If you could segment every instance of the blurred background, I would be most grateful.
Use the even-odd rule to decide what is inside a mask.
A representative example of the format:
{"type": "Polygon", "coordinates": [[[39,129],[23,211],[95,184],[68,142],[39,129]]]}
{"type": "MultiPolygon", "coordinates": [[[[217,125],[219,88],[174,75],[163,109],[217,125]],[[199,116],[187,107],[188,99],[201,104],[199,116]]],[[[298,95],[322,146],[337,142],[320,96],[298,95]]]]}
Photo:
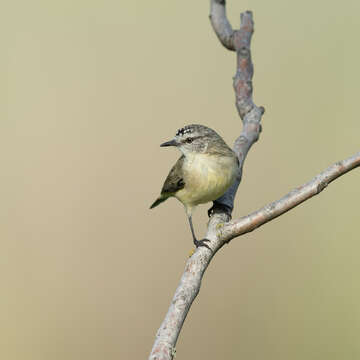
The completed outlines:
{"type": "MultiPolygon", "coordinates": [[[[209,2],[159,1],[12,1],[1,2],[0,34],[2,47],[0,92],[1,236],[0,359],[12,360],[146,359],[181,276],[192,242],[183,206],[174,199],[151,211],[149,206],[157,196],[171,166],[179,156],[175,149],[161,149],[158,144],[171,138],[177,129],[188,123],[200,123],[216,129],[231,145],[242,128],[234,104],[232,80],[235,70],[235,54],[221,47],[208,21],[209,2]]],[[[194,302],[177,344],[177,359],[360,359],[359,210],[360,172],[356,169],[330,185],[323,193],[254,232],[233,241],[219,252],[205,275],[199,296],[194,302]]],[[[360,151],[358,101],[360,74],[359,15],[360,1],[228,1],[228,16],[234,28],[239,26],[240,12],[250,9],[254,12],[255,26],[252,48],[254,67],[254,101],[266,108],[261,138],[248,155],[233,217],[243,216],[274,200],[307,181],[334,162],[360,151]]],[[[193,221],[200,237],[206,230],[208,204],[198,209],[193,221]]]]}

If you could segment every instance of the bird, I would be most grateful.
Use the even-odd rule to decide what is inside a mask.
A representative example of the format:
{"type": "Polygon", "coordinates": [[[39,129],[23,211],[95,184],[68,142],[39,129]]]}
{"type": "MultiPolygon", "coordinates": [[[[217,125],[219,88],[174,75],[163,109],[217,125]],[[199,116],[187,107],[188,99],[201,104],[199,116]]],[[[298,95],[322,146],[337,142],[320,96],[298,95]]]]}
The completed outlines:
{"type": "Polygon", "coordinates": [[[154,208],[169,198],[174,197],[184,205],[195,247],[203,246],[211,250],[212,249],[205,243],[211,241],[207,239],[197,240],[195,234],[192,219],[193,212],[198,205],[213,201],[221,197],[234,182],[239,171],[239,159],[232,149],[228,146],[219,134],[212,129],[203,125],[197,124],[192,124],[180,128],[172,140],[162,143],[160,147],[176,147],[182,154],[170,171],[163,185],[160,195],[149,208],[154,208]]]}

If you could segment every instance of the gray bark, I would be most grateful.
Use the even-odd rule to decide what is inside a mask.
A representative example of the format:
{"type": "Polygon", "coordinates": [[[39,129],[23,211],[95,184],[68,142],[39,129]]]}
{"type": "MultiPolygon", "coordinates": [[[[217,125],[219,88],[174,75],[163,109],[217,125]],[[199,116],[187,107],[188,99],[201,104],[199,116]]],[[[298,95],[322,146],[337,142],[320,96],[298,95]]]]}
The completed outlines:
{"type": "Polygon", "coordinates": [[[214,202],[212,215],[209,221],[206,238],[210,240],[208,244],[212,251],[200,246],[187,261],[186,266],[167,313],[158,331],[149,359],[154,360],[168,360],[173,359],[175,352],[175,346],[184,321],[193,302],[200,290],[202,277],[212,258],[220,248],[234,238],[251,231],[284,213],[320,192],[331,182],[337,178],[360,165],[360,152],[348,158],[333,165],[307,183],[295,189],[279,200],[274,202],[243,218],[231,221],[230,219],[236,193],[241,180],[243,165],[248,152],[253,144],[258,140],[261,130],[261,118],[264,112],[264,108],[255,106],[252,99],[252,85],[253,67],[251,59],[250,44],[253,31],[253,24],[252,13],[248,11],[241,15],[241,24],[240,29],[234,31],[226,17],[225,0],[211,0],[210,19],[214,30],[221,43],[229,50],[236,51],[237,61],[237,68],[233,83],[236,100],[236,106],[243,124],[242,132],[235,142],[234,149],[239,159],[240,169],[237,180],[225,194],[214,202]]]}

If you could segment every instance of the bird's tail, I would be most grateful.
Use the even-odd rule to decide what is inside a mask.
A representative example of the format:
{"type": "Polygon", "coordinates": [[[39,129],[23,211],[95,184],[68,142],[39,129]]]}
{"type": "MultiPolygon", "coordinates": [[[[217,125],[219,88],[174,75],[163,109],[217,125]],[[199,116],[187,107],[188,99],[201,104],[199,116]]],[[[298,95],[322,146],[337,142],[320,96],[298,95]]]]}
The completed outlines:
{"type": "Polygon", "coordinates": [[[165,196],[163,196],[162,195],[150,206],[150,210],[151,209],[157,206],[169,198],[165,196]]]}

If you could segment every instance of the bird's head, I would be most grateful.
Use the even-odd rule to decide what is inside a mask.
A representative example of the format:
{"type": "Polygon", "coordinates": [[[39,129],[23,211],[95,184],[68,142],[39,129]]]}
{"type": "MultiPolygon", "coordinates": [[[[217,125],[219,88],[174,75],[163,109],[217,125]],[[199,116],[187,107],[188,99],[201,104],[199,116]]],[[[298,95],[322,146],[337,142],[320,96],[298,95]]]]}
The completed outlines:
{"type": "Polygon", "coordinates": [[[170,146],[174,146],[178,148],[185,155],[192,153],[207,153],[212,149],[221,148],[227,146],[221,137],[213,130],[205,126],[196,124],[191,124],[193,125],[188,125],[182,128],[177,131],[175,137],[171,140],[164,143],[160,145],[161,147],[170,146]]]}

